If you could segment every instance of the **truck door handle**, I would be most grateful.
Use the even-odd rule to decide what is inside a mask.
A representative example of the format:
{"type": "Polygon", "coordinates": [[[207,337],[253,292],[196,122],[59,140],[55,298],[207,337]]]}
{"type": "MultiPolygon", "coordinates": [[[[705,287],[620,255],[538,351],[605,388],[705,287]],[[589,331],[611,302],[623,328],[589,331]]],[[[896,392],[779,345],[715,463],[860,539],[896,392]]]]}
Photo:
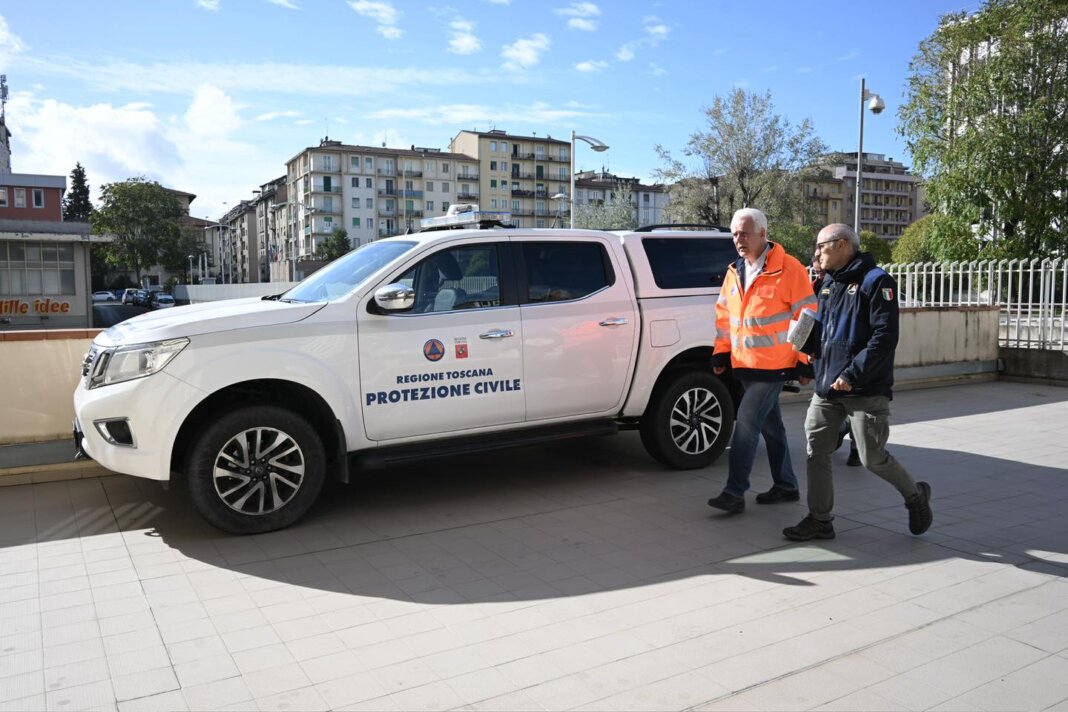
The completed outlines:
{"type": "Polygon", "coordinates": [[[505,338],[514,336],[514,332],[512,330],[504,329],[498,329],[496,330],[492,330],[482,334],[481,333],[479,338],[484,339],[490,339],[492,340],[505,338]]]}
{"type": "Polygon", "coordinates": [[[626,325],[628,323],[628,319],[621,317],[614,318],[609,318],[604,320],[599,323],[600,326],[610,327],[626,325]]]}

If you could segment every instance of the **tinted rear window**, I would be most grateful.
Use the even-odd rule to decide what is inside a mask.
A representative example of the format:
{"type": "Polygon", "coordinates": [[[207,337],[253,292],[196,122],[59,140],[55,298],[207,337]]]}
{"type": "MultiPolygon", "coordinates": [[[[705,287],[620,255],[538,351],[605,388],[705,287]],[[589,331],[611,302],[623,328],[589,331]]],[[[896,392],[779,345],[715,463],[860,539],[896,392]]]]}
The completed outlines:
{"type": "Polygon", "coordinates": [[[663,289],[680,289],[718,287],[722,284],[727,268],[738,256],[732,240],[728,237],[719,238],[642,237],[641,242],[648,260],[657,286],[663,289]]]}

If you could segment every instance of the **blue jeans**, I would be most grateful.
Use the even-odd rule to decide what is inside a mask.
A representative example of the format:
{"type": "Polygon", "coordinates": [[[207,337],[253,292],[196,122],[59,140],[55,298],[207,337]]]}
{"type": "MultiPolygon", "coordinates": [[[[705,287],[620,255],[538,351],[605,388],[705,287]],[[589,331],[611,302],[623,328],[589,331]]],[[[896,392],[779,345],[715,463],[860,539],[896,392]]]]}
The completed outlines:
{"type": "Polygon", "coordinates": [[[779,396],[784,383],[778,381],[770,382],[741,379],[744,392],[738,410],[729,453],[729,475],[724,491],[729,494],[740,497],[750,488],[750,476],[755,459],[759,436],[763,435],[766,444],[773,481],[775,485],[790,490],[798,490],[798,480],[792,468],[785,428],[779,404],[779,396]]]}

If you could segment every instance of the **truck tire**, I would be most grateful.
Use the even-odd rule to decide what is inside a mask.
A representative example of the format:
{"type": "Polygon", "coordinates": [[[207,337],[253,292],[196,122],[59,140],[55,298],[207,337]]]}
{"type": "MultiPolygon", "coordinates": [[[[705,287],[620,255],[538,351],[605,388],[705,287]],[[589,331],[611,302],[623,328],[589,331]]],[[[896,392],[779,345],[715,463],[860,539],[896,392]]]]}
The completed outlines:
{"type": "Polygon", "coordinates": [[[641,440],[648,453],[656,460],[673,469],[696,469],[710,465],[725,449],[731,436],[735,415],[733,402],[725,384],[711,372],[691,371],[679,374],[656,389],[640,422],[641,440]]]}
{"type": "Polygon", "coordinates": [[[325,477],[324,449],[318,434],[304,418],[289,410],[272,405],[255,405],[238,408],[225,414],[204,428],[196,438],[187,458],[185,471],[188,490],[195,507],[206,520],[218,529],[233,534],[261,533],[285,528],[305,514],[319,496],[325,477]]]}

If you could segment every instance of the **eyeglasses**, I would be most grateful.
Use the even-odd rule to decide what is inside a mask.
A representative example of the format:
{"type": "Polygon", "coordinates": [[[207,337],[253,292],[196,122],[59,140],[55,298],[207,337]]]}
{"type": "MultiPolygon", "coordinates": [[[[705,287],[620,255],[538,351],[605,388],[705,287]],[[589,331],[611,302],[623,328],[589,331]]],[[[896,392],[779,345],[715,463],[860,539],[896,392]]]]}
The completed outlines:
{"type": "Polygon", "coordinates": [[[829,245],[833,243],[841,240],[846,238],[834,238],[816,243],[816,247],[819,252],[825,250],[825,246],[829,245]]]}

